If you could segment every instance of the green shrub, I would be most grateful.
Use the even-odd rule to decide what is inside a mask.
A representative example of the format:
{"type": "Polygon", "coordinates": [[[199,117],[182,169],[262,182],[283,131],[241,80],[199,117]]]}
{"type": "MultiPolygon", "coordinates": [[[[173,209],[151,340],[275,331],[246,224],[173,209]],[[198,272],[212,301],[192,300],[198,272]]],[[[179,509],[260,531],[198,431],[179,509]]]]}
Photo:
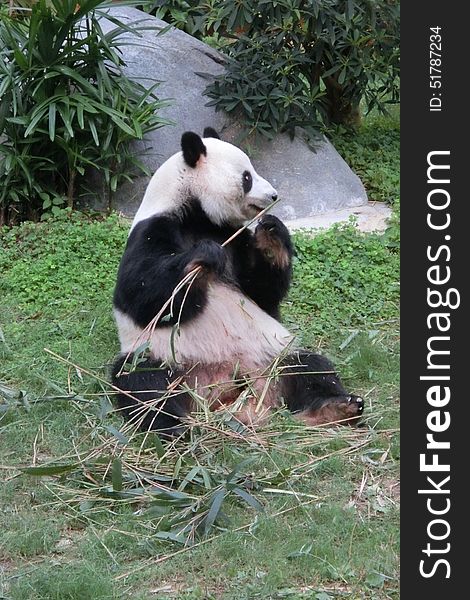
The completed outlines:
{"type": "Polygon", "coordinates": [[[328,135],[336,149],[359,177],[365,186],[370,201],[384,201],[394,205],[400,195],[400,126],[398,116],[388,117],[374,115],[365,120],[357,130],[349,130],[342,126],[333,127],[328,131],[328,135]]]}
{"type": "Polygon", "coordinates": [[[368,111],[376,107],[383,110],[388,102],[398,102],[399,34],[399,2],[395,0],[260,0],[209,0],[203,3],[193,0],[174,0],[170,2],[156,2],[157,13],[196,35],[206,36],[225,41],[221,45],[229,54],[227,73],[217,78],[207,91],[211,105],[228,112],[239,111],[246,120],[248,131],[256,131],[271,138],[276,132],[286,130],[293,133],[296,126],[313,127],[323,124],[338,123],[346,124],[357,123],[359,116],[359,105],[362,99],[368,111]]]}
{"type": "Polygon", "coordinates": [[[142,25],[123,26],[116,18],[110,18],[116,28],[103,32],[104,8],[110,5],[100,0],[84,0],[78,4],[75,0],[38,0],[30,10],[7,14],[4,9],[0,23],[0,138],[4,139],[0,147],[0,223],[11,223],[27,218],[35,218],[41,214],[54,214],[65,205],[72,207],[91,171],[96,171],[103,177],[108,189],[115,190],[121,180],[130,178],[129,172],[134,168],[144,170],[143,165],[132,156],[128,143],[165,124],[157,113],[163,104],[155,95],[155,85],[148,88],[127,78],[122,71],[124,64],[120,50],[125,41],[122,36],[131,33],[139,36],[142,25]]]}

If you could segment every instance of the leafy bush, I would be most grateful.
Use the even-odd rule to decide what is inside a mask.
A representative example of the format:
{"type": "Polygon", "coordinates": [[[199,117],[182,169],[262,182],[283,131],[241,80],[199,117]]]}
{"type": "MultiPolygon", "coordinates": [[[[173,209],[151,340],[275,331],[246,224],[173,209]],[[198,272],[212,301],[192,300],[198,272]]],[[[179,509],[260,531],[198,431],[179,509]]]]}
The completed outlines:
{"type": "Polygon", "coordinates": [[[268,137],[283,129],[293,133],[296,126],[313,127],[327,123],[355,124],[359,117],[359,102],[363,100],[368,111],[375,107],[383,110],[388,102],[398,102],[399,35],[399,0],[251,0],[208,0],[203,3],[193,0],[174,0],[170,3],[157,1],[158,15],[168,19],[195,35],[209,35],[232,43],[220,45],[229,53],[228,72],[217,79],[207,90],[211,105],[229,112],[240,111],[246,120],[249,131],[256,131],[268,137]]]}
{"type": "Polygon", "coordinates": [[[387,117],[373,115],[363,122],[360,127],[355,130],[347,129],[341,125],[329,129],[328,135],[335,147],[344,159],[348,163],[364,184],[370,201],[383,201],[393,204],[399,199],[400,169],[400,127],[398,115],[387,117]]]}
{"type": "Polygon", "coordinates": [[[130,178],[129,171],[133,168],[146,170],[129,152],[129,143],[164,124],[158,113],[163,104],[155,95],[155,85],[149,89],[125,76],[122,69],[124,63],[119,49],[126,43],[122,36],[131,33],[139,36],[143,26],[138,23],[130,27],[109,16],[103,9],[110,5],[100,0],[84,0],[79,4],[74,0],[38,0],[30,10],[8,14],[4,11],[0,24],[0,136],[3,140],[0,146],[0,223],[10,223],[26,218],[34,218],[41,214],[55,213],[65,204],[72,207],[91,170],[97,171],[104,179],[108,189],[115,190],[121,180],[130,178]],[[102,27],[104,17],[117,26],[105,34],[102,27]]]}

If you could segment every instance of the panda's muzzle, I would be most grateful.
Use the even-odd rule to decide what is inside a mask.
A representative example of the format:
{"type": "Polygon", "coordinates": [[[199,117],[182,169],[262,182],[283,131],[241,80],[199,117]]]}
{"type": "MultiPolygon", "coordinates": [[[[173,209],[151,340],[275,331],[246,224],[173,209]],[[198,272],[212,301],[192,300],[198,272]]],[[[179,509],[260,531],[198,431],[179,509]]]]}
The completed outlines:
{"type": "Polygon", "coordinates": [[[274,194],[268,195],[267,195],[265,200],[264,201],[251,202],[248,206],[258,212],[260,212],[264,210],[279,198],[278,197],[277,192],[272,193],[274,194]]]}
{"type": "Polygon", "coordinates": [[[258,205],[251,203],[247,206],[252,209],[258,213],[262,212],[266,207],[263,208],[258,205]]]}

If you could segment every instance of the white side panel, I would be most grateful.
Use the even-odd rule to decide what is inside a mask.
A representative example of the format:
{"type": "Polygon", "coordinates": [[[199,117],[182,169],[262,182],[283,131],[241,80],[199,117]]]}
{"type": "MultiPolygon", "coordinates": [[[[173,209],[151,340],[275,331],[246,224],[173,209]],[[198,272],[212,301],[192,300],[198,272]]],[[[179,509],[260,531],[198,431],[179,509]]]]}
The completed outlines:
{"type": "MultiPolygon", "coordinates": [[[[189,366],[199,361],[207,363],[226,363],[233,364],[238,361],[249,368],[266,366],[292,342],[293,337],[288,330],[241,293],[223,284],[215,283],[209,287],[207,304],[201,315],[182,325],[173,339],[175,354],[178,362],[189,366]]],[[[148,340],[148,334],[134,324],[131,319],[119,311],[115,310],[122,353],[131,352],[148,340]]],[[[158,327],[154,332],[150,340],[150,349],[153,357],[173,363],[170,343],[172,327],[158,327]]]]}

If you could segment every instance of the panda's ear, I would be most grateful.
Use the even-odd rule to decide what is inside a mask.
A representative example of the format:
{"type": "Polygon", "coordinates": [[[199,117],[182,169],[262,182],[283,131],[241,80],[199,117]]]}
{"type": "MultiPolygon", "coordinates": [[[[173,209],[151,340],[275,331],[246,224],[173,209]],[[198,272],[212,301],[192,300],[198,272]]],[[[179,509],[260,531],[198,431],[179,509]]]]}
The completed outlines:
{"type": "Polygon", "coordinates": [[[220,137],[216,130],[214,128],[210,127],[206,127],[203,132],[203,137],[206,138],[213,138],[220,139],[220,137]]]}
{"type": "Polygon", "coordinates": [[[195,167],[201,155],[206,155],[206,148],[200,136],[193,132],[184,132],[180,141],[184,159],[187,165],[193,168],[195,167]]]}

